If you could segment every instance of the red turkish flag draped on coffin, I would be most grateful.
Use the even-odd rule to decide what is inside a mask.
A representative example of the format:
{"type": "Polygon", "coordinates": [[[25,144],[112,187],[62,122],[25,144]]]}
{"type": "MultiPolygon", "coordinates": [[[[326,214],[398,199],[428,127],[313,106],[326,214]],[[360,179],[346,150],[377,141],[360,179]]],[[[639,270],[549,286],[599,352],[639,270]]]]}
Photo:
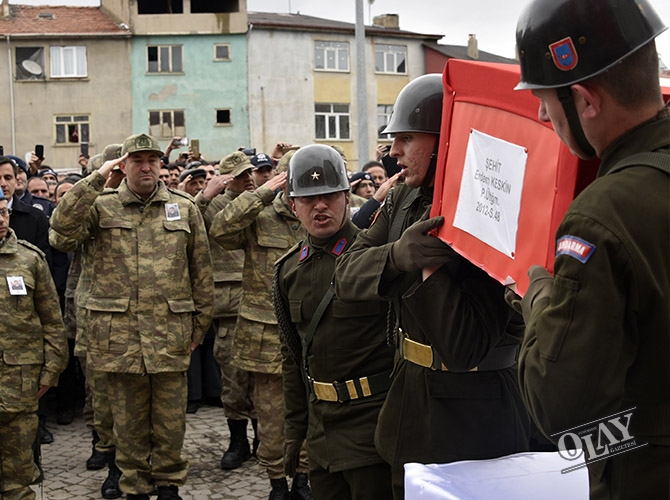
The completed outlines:
{"type": "MultiPolygon", "coordinates": [[[[599,160],[583,161],[572,155],[555,133],[550,123],[540,122],[537,117],[539,102],[530,91],[513,91],[519,80],[519,67],[514,65],[486,63],[449,59],[443,74],[444,100],[432,215],[444,215],[445,223],[437,234],[458,252],[502,283],[514,282],[520,295],[524,294],[528,285],[527,269],[534,264],[540,264],[552,272],[555,255],[555,233],[570,203],[596,176],[599,160]]],[[[670,98],[670,88],[662,86],[665,102],[670,98]]]]}
{"type": "Polygon", "coordinates": [[[579,191],[595,178],[598,162],[586,162],[573,156],[561,142],[549,123],[540,122],[537,117],[539,102],[529,91],[513,91],[519,80],[519,67],[515,65],[484,63],[450,59],[445,67],[443,79],[445,93],[432,216],[443,214],[446,221],[437,235],[458,252],[502,283],[513,281],[517,284],[517,293],[523,295],[528,285],[527,270],[533,264],[540,264],[552,271],[555,252],[555,232],[568,206],[579,191]]]}

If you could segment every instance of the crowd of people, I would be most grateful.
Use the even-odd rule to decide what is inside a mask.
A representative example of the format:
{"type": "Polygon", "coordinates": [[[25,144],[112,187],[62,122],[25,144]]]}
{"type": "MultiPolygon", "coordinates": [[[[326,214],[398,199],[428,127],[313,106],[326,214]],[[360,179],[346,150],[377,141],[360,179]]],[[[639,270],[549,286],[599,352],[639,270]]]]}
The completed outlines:
{"type": "Polygon", "coordinates": [[[591,499],[650,499],[670,496],[670,381],[668,377],[670,265],[670,115],[659,88],[654,37],[666,28],[644,0],[533,0],[520,17],[517,32],[521,71],[519,90],[531,90],[540,101],[538,120],[547,121],[576,157],[602,159],[597,179],[574,200],[559,228],[553,275],[541,266],[530,267],[528,292],[521,298],[431,233],[445,222],[443,216],[430,217],[440,141],[444,91],[440,75],[423,75],[402,88],[383,134],[394,134],[392,145],[379,144],[376,159],[350,173],[342,148],[317,143],[300,147],[280,141],[268,155],[244,147],[209,162],[193,149],[169,160],[183,142],[176,136],[164,151],[155,137],[136,133],[90,158],[80,155],[81,173],[60,175],[33,152],[28,160],[0,155],[0,266],[6,277],[0,323],[0,499],[35,499],[31,485],[40,479],[39,446],[54,440],[44,423],[43,396],[54,387],[59,424],[68,425],[75,416],[78,381],[85,381],[83,418],[91,430],[92,450],[85,467],[109,470],[100,490],[102,498],[179,500],[188,465],[182,455],[187,415],[203,403],[221,405],[231,436],[219,466],[230,471],[255,455],[268,476],[269,500],[404,499],[405,464],[487,459],[521,452],[557,449],[547,437],[631,407],[636,413],[621,430],[645,442],[640,449],[588,462],[591,499]],[[255,432],[251,444],[247,437],[249,422],[255,432]],[[580,241],[580,252],[565,242],[580,241]]]}

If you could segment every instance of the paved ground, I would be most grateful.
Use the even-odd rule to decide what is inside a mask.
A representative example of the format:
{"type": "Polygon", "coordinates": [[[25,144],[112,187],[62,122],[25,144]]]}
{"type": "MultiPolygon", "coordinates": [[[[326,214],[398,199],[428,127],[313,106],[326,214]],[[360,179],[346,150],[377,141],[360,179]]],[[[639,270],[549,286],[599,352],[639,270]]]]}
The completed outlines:
{"type": "MultiPolygon", "coordinates": [[[[196,414],[187,414],[184,457],[190,462],[187,484],[179,491],[184,500],[256,500],[267,499],[269,492],[269,479],[253,458],[234,471],[224,471],[219,468],[219,461],[229,441],[229,434],[222,408],[202,405],[196,414]]],[[[46,427],[55,435],[53,444],[42,445],[43,465],[45,477],[42,485],[36,488],[38,500],[101,500],[100,487],[107,474],[107,470],[87,471],[84,464],[91,451],[91,435],[79,414],[72,424],[64,426],[55,423],[55,419],[50,415],[46,427]]],[[[250,439],[252,431],[249,424],[250,439]]]]}

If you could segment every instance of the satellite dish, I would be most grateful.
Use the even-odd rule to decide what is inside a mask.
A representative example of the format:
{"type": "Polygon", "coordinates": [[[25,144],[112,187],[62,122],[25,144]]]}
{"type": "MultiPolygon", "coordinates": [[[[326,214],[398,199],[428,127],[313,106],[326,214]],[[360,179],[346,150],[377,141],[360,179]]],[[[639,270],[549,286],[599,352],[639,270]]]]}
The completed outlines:
{"type": "Polygon", "coordinates": [[[39,64],[32,60],[26,59],[21,64],[24,69],[33,75],[39,76],[43,73],[43,69],[39,64]]]}

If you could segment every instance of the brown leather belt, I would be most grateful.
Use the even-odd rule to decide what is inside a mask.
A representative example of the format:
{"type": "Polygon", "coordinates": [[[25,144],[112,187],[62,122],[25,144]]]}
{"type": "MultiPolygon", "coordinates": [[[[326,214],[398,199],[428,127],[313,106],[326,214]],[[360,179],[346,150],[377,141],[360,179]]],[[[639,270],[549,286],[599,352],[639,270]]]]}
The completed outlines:
{"type": "Polygon", "coordinates": [[[336,382],[328,383],[316,381],[308,376],[307,380],[311,391],[318,400],[336,402],[342,402],[367,397],[387,391],[391,384],[391,369],[387,371],[373,375],[356,379],[348,380],[344,382],[336,382]]]}
{"type": "MultiPolygon", "coordinates": [[[[438,371],[450,371],[448,367],[438,360],[432,347],[412,340],[399,328],[399,344],[402,357],[406,360],[423,367],[438,371]]],[[[505,369],[514,365],[518,356],[519,346],[517,345],[495,347],[480,364],[467,371],[492,371],[505,369]]]]}

